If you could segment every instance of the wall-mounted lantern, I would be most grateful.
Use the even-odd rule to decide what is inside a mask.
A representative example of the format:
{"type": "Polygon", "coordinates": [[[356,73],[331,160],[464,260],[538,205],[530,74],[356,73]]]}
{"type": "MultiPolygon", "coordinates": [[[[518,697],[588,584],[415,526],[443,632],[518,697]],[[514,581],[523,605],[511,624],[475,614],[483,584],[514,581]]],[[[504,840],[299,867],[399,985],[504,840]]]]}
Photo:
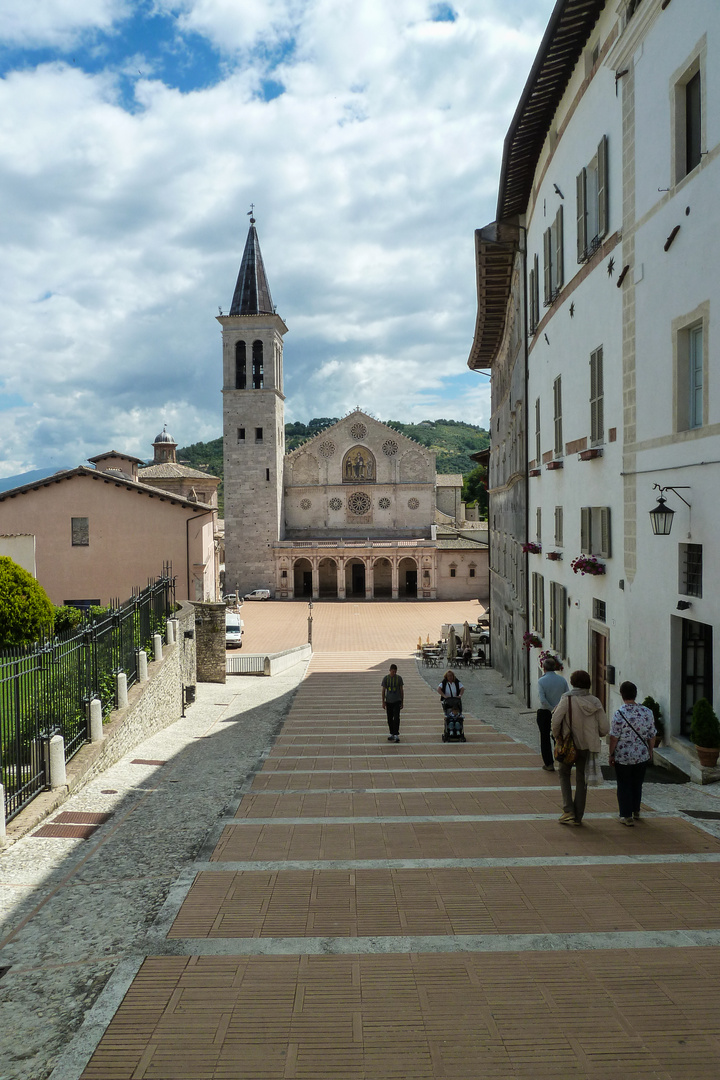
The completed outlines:
{"type": "MultiPolygon", "coordinates": [[[[664,492],[670,490],[690,508],[691,506],[683,496],[679,495],[679,488],[654,484],[653,489],[659,490],[660,494],[655,507],[649,512],[653,534],[665,536],[670,534],[675,513],[673,509],[667,506],[664,492]]],[[[689,486],[683,486],[683,489],[689,490],[689,486]]]]}

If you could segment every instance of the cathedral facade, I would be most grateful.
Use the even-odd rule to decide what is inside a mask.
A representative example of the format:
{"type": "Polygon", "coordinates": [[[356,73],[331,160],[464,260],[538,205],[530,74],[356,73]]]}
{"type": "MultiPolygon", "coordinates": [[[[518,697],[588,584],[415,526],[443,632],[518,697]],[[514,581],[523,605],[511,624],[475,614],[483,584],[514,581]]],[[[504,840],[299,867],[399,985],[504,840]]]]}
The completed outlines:
{"type": "MultiPolygon", "coordinates": [[[[357,409],[286,455],[284,436],[283,338],[287,328],[273,306],[254,222],[252,218],[230,312],[219,316],[223,338],[223,382],[225,506],[225,591],[244,593],[256,588],[269,588],[276,598],[361,598],[485,599],[487,595],[487,546],[461,521],[438,510],[438,484],[434,452],[357,409]]],[[[453,480],[457,489],[450,503],[459,506],[462,477],[443,477],[442,492],[445,507],[453,480]]]]}

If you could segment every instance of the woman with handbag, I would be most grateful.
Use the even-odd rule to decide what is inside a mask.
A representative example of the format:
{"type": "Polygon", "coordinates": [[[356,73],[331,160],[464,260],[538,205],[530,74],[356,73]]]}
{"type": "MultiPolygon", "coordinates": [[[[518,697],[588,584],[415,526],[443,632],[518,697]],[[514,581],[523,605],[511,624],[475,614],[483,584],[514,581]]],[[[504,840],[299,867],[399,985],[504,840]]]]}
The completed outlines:
{"type": "Polygon", "coordinates": [[[599,753],[601,746],[600,738],[609,732],[609,725],[602,704],[598,698],[590,694],[591,680],[589,673],[580,669],[570,675],[571,690],[561,698],[552,715],[552,733],[556,741],[555,756],[559,763],[559,777],[564,810],[558,821],[565,825],[581,825],[587,797],[586,771],[589,755],[599,753]],[[576,772],[576,786],[574,798],[572,790],[572,769],[574,765],[576,772]]]}
{"type": "Polygon", "coordinates": [[[647,765],[651,759],[657,733],[652,710],[636,703],[637,686],[629,681],[624,681],[619,688],[624,705],[615,712],[612,721],[609,744],[609,761],[615,768],[620,822],[627,826],[633,826],[635,820],[639,820],[644,776],[647,765]]]}

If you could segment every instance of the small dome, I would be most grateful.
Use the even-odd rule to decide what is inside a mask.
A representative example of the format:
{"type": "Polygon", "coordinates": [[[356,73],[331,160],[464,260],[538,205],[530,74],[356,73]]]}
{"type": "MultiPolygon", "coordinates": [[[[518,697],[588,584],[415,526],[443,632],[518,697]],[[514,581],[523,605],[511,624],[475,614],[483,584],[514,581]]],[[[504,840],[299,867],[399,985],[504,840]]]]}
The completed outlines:
{"type": "Polygon", "coordinates": [[[163,443],[176,445],[175,441],[171,435],[171,434],[167,432],[167,425],[164,425],[162,432],[157,435],[154,441],[154,445],[163,443]]]}

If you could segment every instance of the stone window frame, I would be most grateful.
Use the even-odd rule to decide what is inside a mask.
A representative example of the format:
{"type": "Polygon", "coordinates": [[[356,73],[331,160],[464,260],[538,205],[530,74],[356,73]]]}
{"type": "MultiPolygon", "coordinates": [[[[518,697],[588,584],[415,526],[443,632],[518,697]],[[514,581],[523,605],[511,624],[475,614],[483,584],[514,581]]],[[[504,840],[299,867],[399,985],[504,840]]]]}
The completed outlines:
{"type": "Polygon", "coordinates": [[[705,33],[681,66],[671,75],[669,90],[670,97],[671,149],[671,188],[675,187],[694,174],[701,165],[707,146],[707,36],[705,33]],[[687,122],[686,117],[687,87],[698,74],[700,81],[700,127],[699,134],[700,154],[699,161],[688,170],[687,165],[687,122]]]}
{"type": "Polygon", "coordinates": [[[709,301],[705,301],[692,311],[673,320],[671,326],[673,354],[673,433],[701,431],[709,422],[709,386],[710,364],[709,341],[710,307],[709,301]],[[699,328],[702,328],[702,422],[691,424],[690,389],[690,335],[699,328]]]}

